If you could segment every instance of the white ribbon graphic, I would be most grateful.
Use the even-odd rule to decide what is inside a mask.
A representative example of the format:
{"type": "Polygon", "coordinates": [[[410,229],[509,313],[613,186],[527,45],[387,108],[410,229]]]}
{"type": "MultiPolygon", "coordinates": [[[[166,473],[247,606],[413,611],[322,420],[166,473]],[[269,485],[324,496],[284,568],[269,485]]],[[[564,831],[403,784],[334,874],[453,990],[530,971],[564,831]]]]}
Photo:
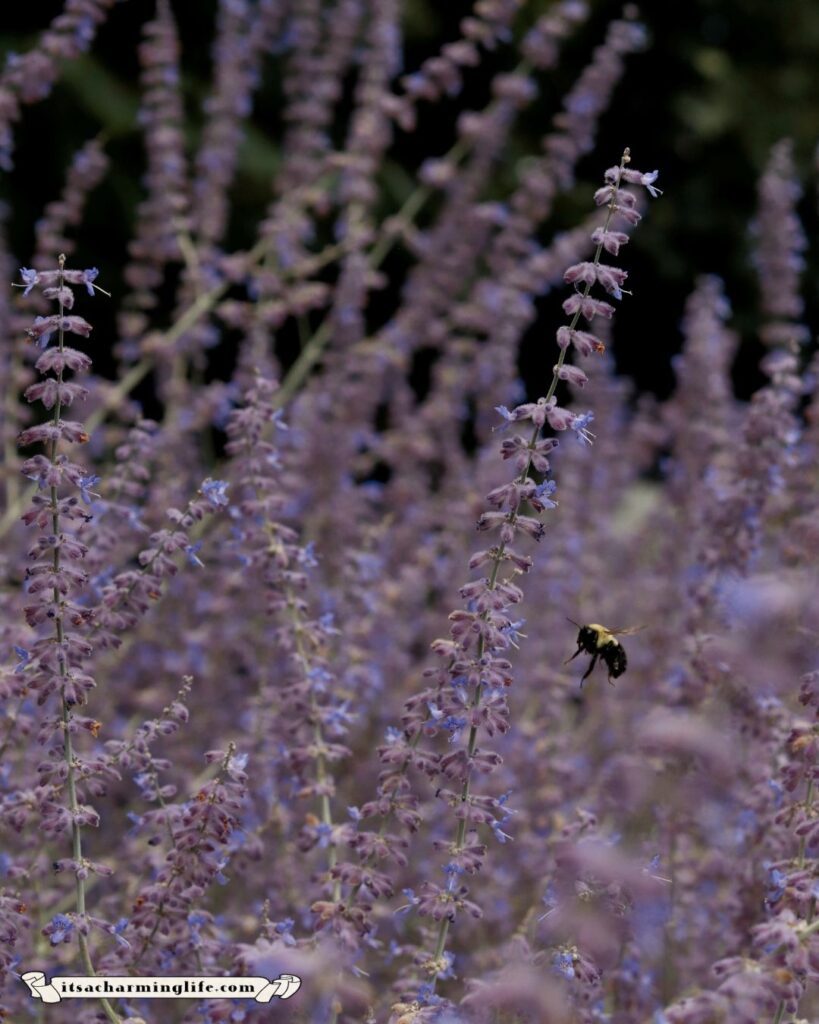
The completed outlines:
{"type": "Polygon", "coordinates": [[[31,995],[35,998],[39,998],[45,1003],[51,1004],[60,1002],[60,995],[52,985],[46,981],[45,973],[35,971],[31,971],[21,975],[21,980],[29,987],[31,995]]]}
{"type": "Polygon", "coordinates": [[[255,1001],[264,1003],[269,1002],[271,998],[276,997],[283,999],[288,999],[301,987],[301,979],[293,975],[282,974],[278,979],[270,983],[263,989],[255,995],[255,1001]]]}
{"type": "Polygon", "coordinates": [[[272,998],[288,999],[296,993],[301,985],[301,979],[296,975],[284,974],[273,980],[261,977],[230,976],[214,977],[197,976],[175,977],[154,977],[54,976],[49,984],[44,973],[39,971],[30,971],[21,975],[21,979],[29,988],[32,997],[49,1004],[58,1003],[63,999],[112,997],[135,998],[195,998],[199,999],[220,998],[249,998],[261,1003],[268,1003],[272,998]]]}

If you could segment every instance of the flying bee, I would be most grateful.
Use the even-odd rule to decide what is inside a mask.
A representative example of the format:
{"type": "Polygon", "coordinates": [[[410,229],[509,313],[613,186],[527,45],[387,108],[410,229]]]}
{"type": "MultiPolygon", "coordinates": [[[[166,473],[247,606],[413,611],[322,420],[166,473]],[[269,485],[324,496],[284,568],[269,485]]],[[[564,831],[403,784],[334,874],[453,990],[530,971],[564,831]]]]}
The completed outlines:
{"type": "Polygon", "coordinates": [[[566,664],[583,652],[591,654],[592,659],[580,683],[581,687],[593,670],[599,657],[607,667],[609,684],[613,685],[613,679],[625,673],[628,663],[625,649],[617,639],[617,635],[629,635],[637,632],[645,627],[637,627],[617,629],[609,629],[599,624],[590,624],[582,625],[569,619],[578,628],[577,651],[563,663],[566,664]]]}

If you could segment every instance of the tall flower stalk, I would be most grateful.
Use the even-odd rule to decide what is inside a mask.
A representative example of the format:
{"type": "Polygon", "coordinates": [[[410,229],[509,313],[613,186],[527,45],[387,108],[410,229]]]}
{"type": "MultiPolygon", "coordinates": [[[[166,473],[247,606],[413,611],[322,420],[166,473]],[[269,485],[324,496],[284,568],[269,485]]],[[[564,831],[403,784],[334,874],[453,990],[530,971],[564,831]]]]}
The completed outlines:
{"type": "MultiPolygon", "coordinates": [[[[62,452],[63,445],[82,444],[90,440],[81,423],[63,418],[63,411],[88,393],[82,385],[65,379],[65,370],[86,374],[92,365],[89,357],[65,344],[68,333],[89,337],[92,327],[85,319],[69,312],[75,306],[72,285],[82,284],[93,297],[97,269],[73,270],[65,268],[66,256],[60,255],[56,271],[21,270],[26,294],[39,285],[45,298],[57,302],[58,313],[35,320],[28,334],[43,351],[35,365],[44,378],[26,389],[28,402],[40,401],[52,414],[51,420],[23,431],[18,438],[21,447],[43,442],[46,452],[26,460],[21,471],[38,484],[38,491],[22,520],[40,531],[29,551],[31,562],[25,574],[30,602],[24,612],[31,628],[48,627],[20,657],[25,661],[25,682],[41,706],[55,700],[60,714],[46,718],[40,736],[50,742],[45,761],[39,766],[41,831],[55,840],[70,836],[71,856],[58,862],[61,870],[71,870],[75,877],[76,909],[73,914],[59,914],[43,929],[53,945],[69,940],[75,930],[83,967],[89,975],[95,974],[87,938],[91,925],[113,930],[87,913],[86,884],[89,874],[109,875],[111,868],[91,862],[84,852],[83,831],[100,823],[96,810],[84,801],[89,780],[106,772],[105,762],[82,760],[73,741],[81,729],[96,737],[101,723],[77,714],[96,682],[82,668],[93,649],[80,630],[88,626],[90,615],[84,604],[72,600],[85,584],[87,575],[70,563],[82,562],[88,550],[81,537],[82,526],[92,518],[84,508],[96,479],[62,452]]],[[[112,1024],[120,1019],[105,998],[101,1006],[112,1024]]]]}
{"type": "MultiPolygon", "coordinates": [[[[522,626],[513,609],[524,599],[517,579],[530,570],[533,559],[515,546],[522,537],[539,541],[546,531],[539,515],[554,506],[549,454],[558,446],[556,437],[542,435],[547,424],[555,434],[572,428],[582,443],[591,443],[590,414],[577,414],[557,404],[555,396],[560,381],[583,388],[588,378],[580,368],[567,362],[567,352],[572,346],[584,355],[605,351],[602,341],[577,327],[581,317],[590,323],[597,317],[612,318],[614,306],[590,294],[595,283],[619,300],[628,273],[600,260],[604,250],[616,255],[629,236],[613,228],[618,218],[633,226],[640,220],[635,194],[622,187],[626,184],[644,185],[654,196],[657,171],[647,175],[630,168],[630,153],[626,149],[619,165],[606,171],[604,186],[595,193],[596,205],[608,207],[605,223],[592,235],[597,247],[592,261],[570,266],[563,278],[577,290],[562,306],[572,320],[557,331],[559,354],[546,395],[535,402],[498,410],[508,423],[531,422],[528,439],[518,434],[502,443],[501,456],[514,464],[518,474],[510,483],[497,487],[486,496],[491,509],[480,516],[477,530],[496,532],[498,543],[471,556],[470,569],[487,567],[488,576],[466,583],[460,591],[466,607],[450,614],[450,637],[433,642],[433,651],[447,661],[446,666],[427,673],[437,685],[408,700],[403,718],[404,732],[381,756],[401,774],[414,762],[433,777],[444,777],[436,795],[449,806],[458,822],[453,840],[434,843],[445,856],[445,885],[426,880],[416,893],[409,890],[411,905],[438,924],[433,952],[419,959],[428,980],[419,990],[414,1006],[435,1003],[437,981],[450,976],[453,957],[448,950],[449,931],[460,912],[480,918],[482,909],[471,899],[461,877],[481,870],[487,847],[478,840],[478,829],[488,826],[497,840],[505,844],[510,837],[503,828],[513,813],[506,805],[508,797],[475,793],[476,775],[497,772],[503,761],[497,752],[478,746],[481,733],[490,738],[509,729],[508,692],[513,683],[509,650],[518,646],[522,626]],[[453,746],[465,733],[466,741],[447,754],[418,762],[417,739],[420,733],[448,735],[453,746]]],[[[393,793],[401,788],[382,777],[382,789],[393,793]]]]}

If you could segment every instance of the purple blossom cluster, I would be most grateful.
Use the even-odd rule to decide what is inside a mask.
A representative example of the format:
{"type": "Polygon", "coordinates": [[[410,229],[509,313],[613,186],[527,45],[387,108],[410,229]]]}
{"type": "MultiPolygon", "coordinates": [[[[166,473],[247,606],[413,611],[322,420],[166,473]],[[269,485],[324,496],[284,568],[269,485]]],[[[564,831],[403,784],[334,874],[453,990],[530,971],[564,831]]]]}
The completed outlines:
{"type": "MultiPolygon", "coordinates": [[[[810,336],[799,281],[806,241],[798,216],[799,188],[788,140],[776,144],[760,177],[752,243],[759,275],[760,385],[748,402],[734,397],[732,308],[719,277],[693,274],[672,396],[637,402],[613,365],[615,309],[632,300],[621,259],[650,202],[661,197],[657,171],[637,171],[628,148],[588,195],[589,217],[547,241],[555,202],[571,189],[629,56],[647,42],[633,8],[611,23],[534,154],[521,161],[505,196],[494,185],[515,121],[531,104],[589,9],[580,0],[562,0],[534,17],[519,0],[478,0],[453,39],[411,71],[402,66],[401,6],[391,0],[304,0],[226,0],[218,6],[211,87],[193,154],[187,137],[184,53],[172,3],[159,0],[138,50],[145,163],[121,297],[103,290],[106,274],[72,265],[90,195],[109,171],[103,139],[83,143],[35,230],[34,255],[19,260],[0,246],[3,267],[19,266],[16,296],[1,301],[3,382],[0,547],[0,1019],[115,1024],[229,1024],[276,1019],[302,1024],[805,1024],[819,1015],[819,681],[815,553],[819,544],[817,359],[802,356],[810,336]],[[96,998],[39,1006],[20,977],[31,970],[58,977],[299,976],[299,992],[273,1007],[244,999],[96,998]],[[232,197],[246,124],[269,66],[277,67],[283,97],[281,159],[253,239],[233,246],[232,197]],[[451,149],[419,159],[410,194],[393,210],[382,181],[396,140],[415,131],[426,104],[455,102],[471,75],[489,76],[486,108],[458,110],[451,149]],[[538,321],[537,299],[562,286],[564,322],[543,327],[536,385],[527,392],[517,373],[521,341],[538,321]],[[105,302],[115,337],[91,330],[105,302]],[[113,377],[95,371],[101,349],[116,365],[113,377]],[[519,59],[499,70],[489,57],[507,50],[519,59]],[[613,649],[619,672],[605,682],[613,649]]],[[[113,4],[69,1],[62,16],[0,75],[0,142],[8,164],[24,106],[46,99],[64,64],[86,51],[113,4]]]]}

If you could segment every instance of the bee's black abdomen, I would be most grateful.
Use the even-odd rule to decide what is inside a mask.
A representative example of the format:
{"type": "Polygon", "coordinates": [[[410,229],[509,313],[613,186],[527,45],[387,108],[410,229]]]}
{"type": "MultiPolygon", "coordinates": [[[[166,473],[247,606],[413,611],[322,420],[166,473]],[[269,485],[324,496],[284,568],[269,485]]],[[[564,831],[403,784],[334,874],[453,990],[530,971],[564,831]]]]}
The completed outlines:
{"type": "Polygon", "coordinates": [[[610,676],[616,678],[623,674],[627,667],[627,658],[625,650],[619,643],[610,643],[604,650],[603,654],[610,676]]]}

